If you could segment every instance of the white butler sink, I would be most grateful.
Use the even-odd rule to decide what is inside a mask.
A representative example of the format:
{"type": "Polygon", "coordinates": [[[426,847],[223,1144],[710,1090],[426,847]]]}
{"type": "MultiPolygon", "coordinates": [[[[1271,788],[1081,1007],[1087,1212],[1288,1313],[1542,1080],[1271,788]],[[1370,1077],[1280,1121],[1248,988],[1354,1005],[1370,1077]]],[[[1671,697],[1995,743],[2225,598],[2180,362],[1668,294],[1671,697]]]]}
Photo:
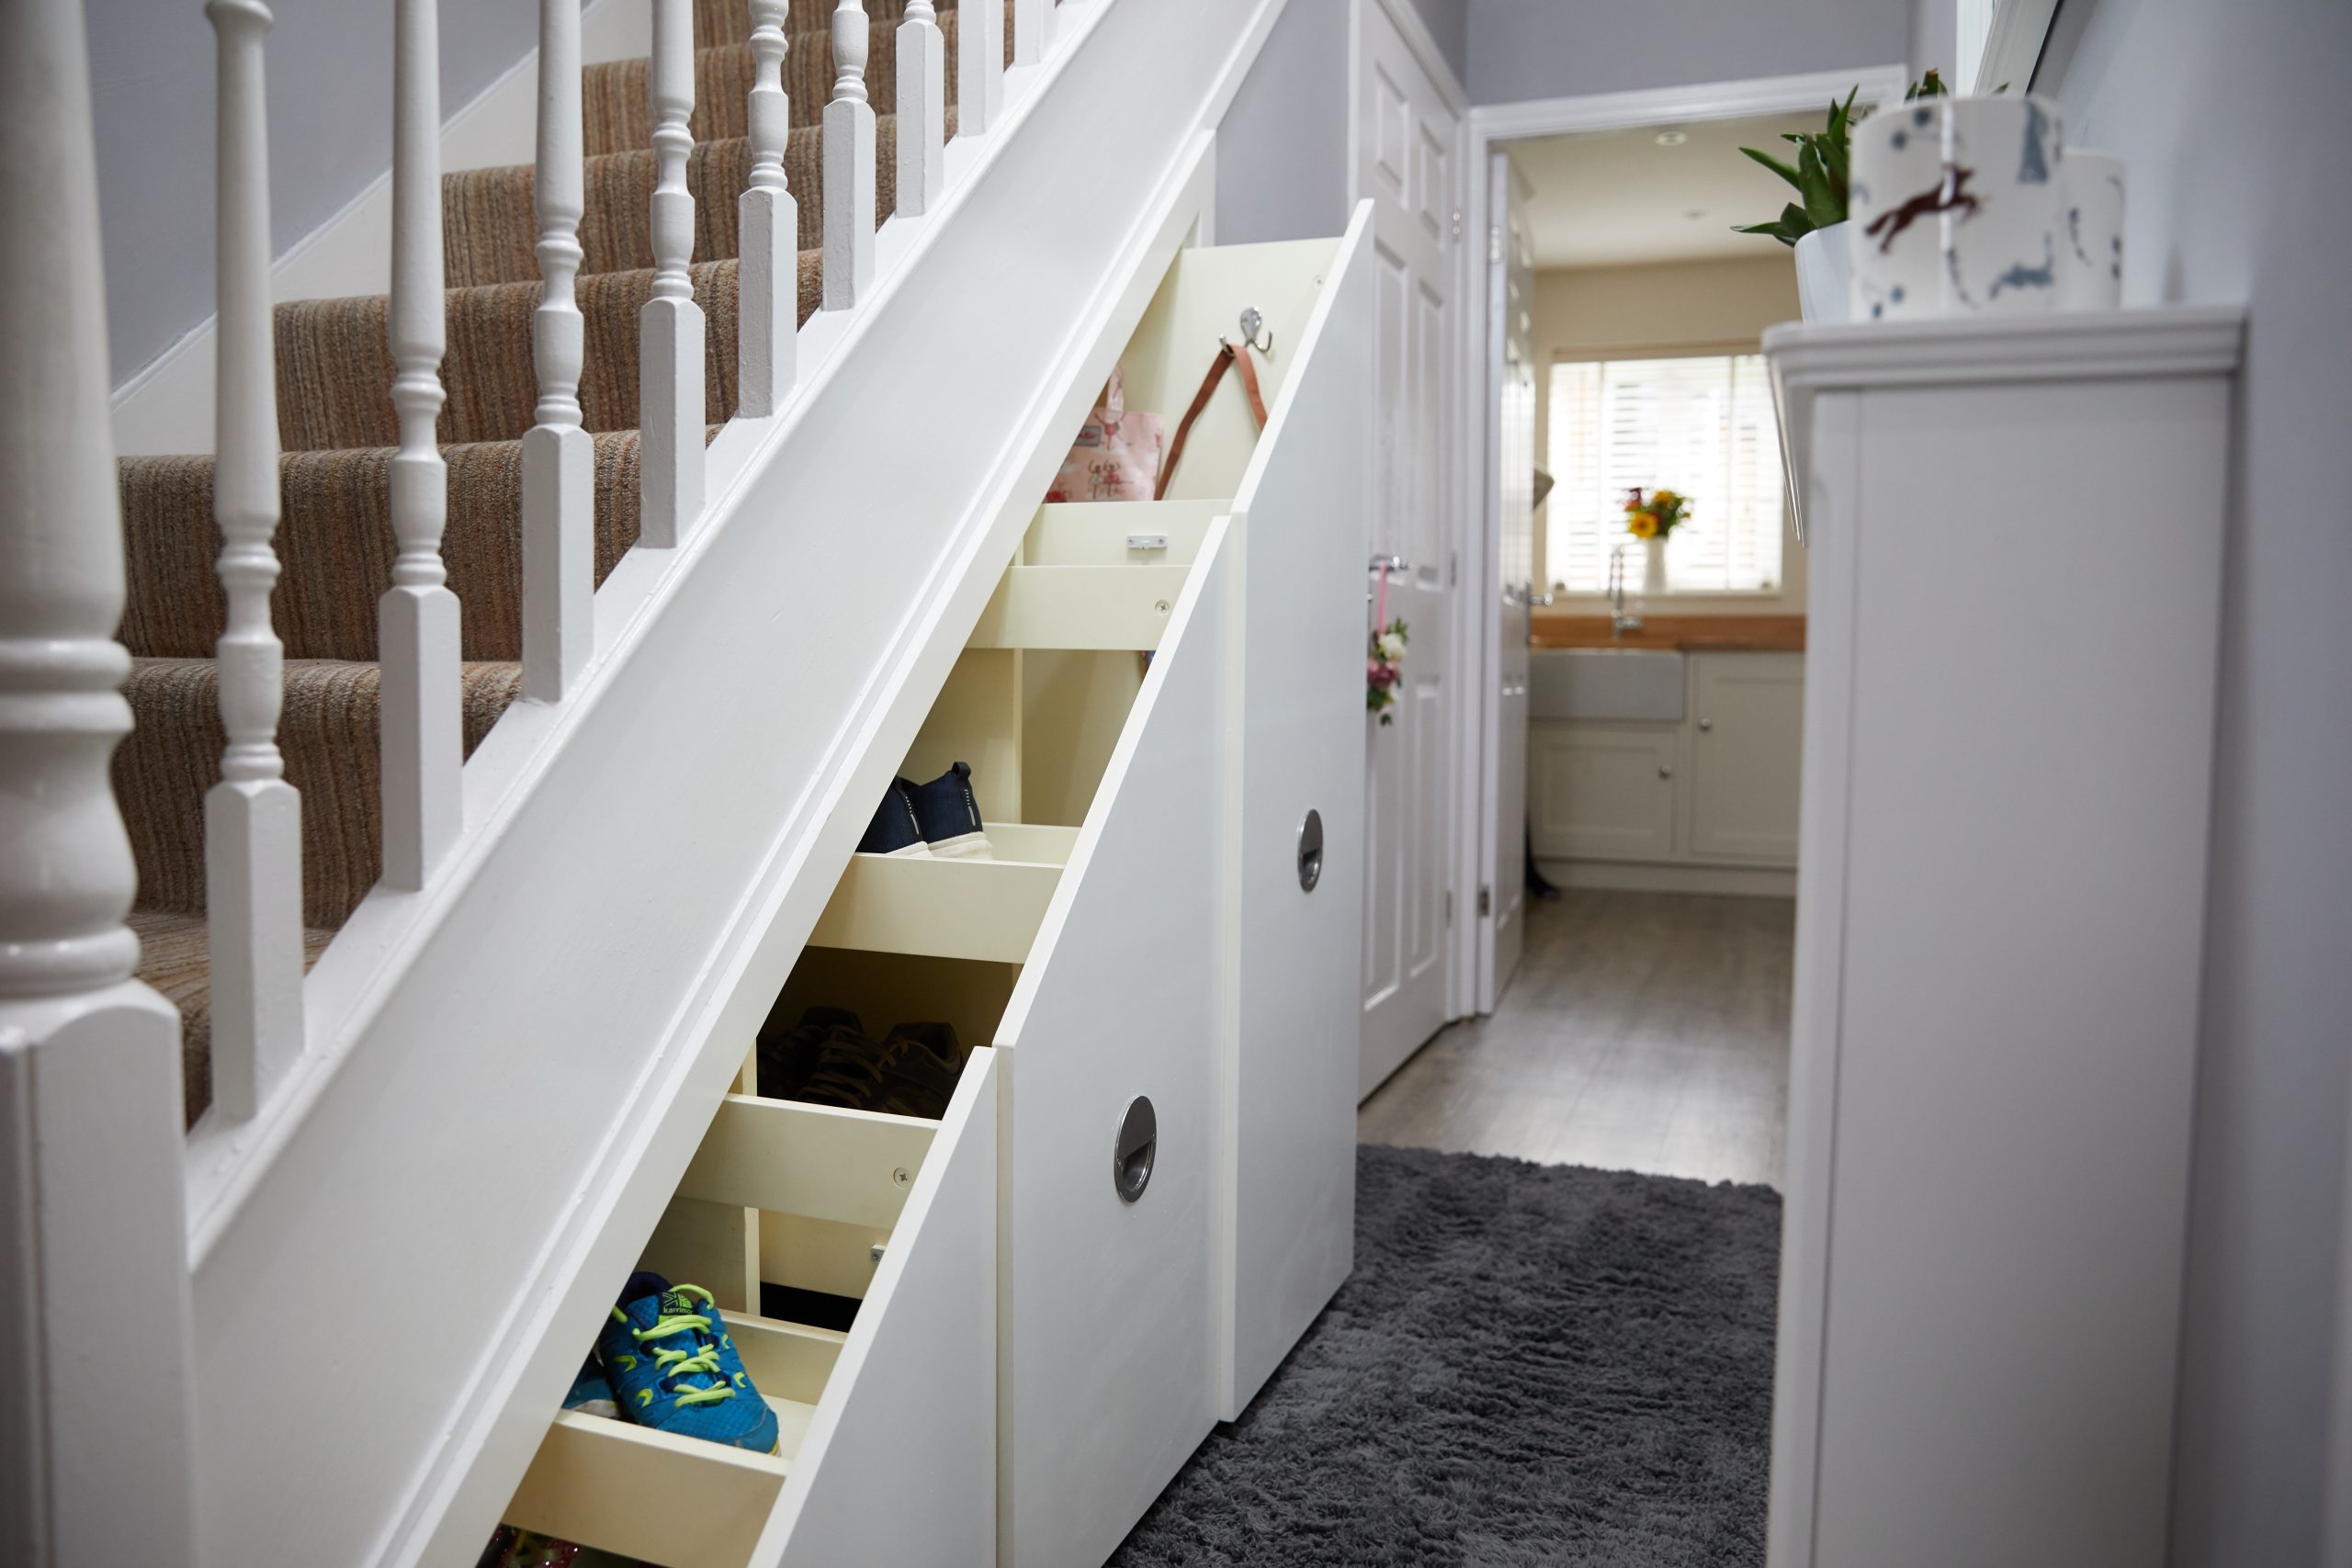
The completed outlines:
{"type": "Polygon", "coordinates": [[[1530,717],[1536,719],[1600,720],[1680,722],[1684,712],[1684,653],[1667,649],[1569,649],[1535,650],[1531,656],[1530,717]]]}

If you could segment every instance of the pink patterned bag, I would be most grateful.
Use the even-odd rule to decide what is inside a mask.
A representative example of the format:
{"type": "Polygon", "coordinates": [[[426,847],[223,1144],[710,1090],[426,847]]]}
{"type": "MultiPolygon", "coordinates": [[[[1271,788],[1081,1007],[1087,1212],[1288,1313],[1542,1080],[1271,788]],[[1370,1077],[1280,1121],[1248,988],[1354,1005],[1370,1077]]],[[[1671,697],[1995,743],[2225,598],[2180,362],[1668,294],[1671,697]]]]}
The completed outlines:
{"type": "Polygon", "coordinates": [[[1122,374],[1114,367],[1100,405],[1087,420],[1047,493],[1047,502],[1148,501],[1154,499],[1165,447],[1164,421],[1160,415],[1125,411],[1122,374]]]}

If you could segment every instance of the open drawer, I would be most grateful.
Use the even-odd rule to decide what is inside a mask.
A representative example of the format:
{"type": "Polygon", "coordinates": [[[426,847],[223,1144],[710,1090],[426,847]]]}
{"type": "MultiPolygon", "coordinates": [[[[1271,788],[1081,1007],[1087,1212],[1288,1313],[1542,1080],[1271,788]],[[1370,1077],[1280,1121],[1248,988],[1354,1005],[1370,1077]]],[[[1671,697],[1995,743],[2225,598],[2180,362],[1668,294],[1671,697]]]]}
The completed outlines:
{"type": "MultiPolygon", "coordinates": [[[[729,1311],[723,1320],[752,1379],[780,1417],[780,1452],[757,1455],[580,1413],[558,1415],[504,1514],[509,1524],[671,1568],[734,1568],[735,1564],[958,1563],[989,1562],[995,1536],[997,1064],[993,1051],[974,1050],[941,1122],[732,1094],[722,1104],[648,1254],[656,1265],[703,1249],[704,1274],[727,1267],[723,1216],[763,1212],[886,1235],[851,1326],[843,1333],[729,1311]]],[[[738,1270],[753,1267],[741,1250],[731,1259],[738,1270]]]]}

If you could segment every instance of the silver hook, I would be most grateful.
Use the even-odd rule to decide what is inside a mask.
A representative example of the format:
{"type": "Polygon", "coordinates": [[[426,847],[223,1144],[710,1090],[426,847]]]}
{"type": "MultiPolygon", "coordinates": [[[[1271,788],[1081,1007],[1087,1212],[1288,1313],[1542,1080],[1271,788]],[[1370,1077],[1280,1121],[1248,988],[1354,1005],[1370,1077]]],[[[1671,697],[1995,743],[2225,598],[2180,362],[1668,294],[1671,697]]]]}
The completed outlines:
{"type": "Polygon", "coordinates": [[[1270,330],[1266,329],[1261,312],[1252,305],[1242,310],[1238,323],[1244,343],[1262,355],[1272,355],[1273,342],[1270,330]],[[1262,334],[1264,342],[1258,341],[1262,334]]]}

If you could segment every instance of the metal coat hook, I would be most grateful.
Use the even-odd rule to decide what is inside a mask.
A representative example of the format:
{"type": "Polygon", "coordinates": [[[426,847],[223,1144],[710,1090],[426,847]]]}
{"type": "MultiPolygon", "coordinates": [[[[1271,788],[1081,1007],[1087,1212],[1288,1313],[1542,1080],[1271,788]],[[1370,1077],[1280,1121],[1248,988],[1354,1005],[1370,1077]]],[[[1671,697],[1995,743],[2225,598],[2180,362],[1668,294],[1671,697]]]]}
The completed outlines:
{"type": "Polygon", "coordinates": [[[1262,313],[1253,306],[1245,308],[1240,314],[1238,324],[1244,343],[1262,355],[1271,355],[1274,347],[1271,331],[1266,328],[1262,313]],[[1263,342],[1259,341],[1262,334],[1263,342]]]}

